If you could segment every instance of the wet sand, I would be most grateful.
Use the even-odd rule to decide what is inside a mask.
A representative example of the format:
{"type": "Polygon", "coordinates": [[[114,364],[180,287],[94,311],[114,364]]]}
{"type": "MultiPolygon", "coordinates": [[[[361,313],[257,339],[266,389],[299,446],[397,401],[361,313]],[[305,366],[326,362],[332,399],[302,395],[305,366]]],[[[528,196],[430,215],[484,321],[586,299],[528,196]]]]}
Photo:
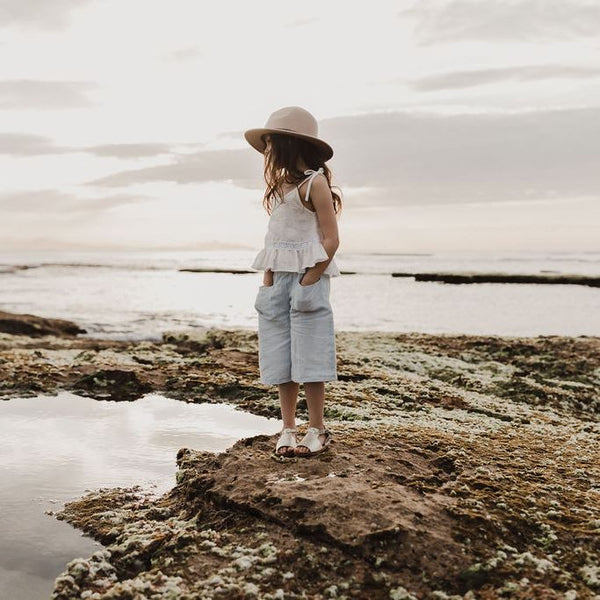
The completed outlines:
{"type": "MultiPolygon", "coordinates": [[[[221,455],[182,447],[177,454],[177,486],[156,500],[139,488],[98,490],[67,504],[57,515],[107,546],[92,556],[74,559],[56,581],[54,598],[125,598],[141,594],[155,598],[499,598],[594,598],[600,591],[600,338],[547,336],[532,338],[405,333],[337,332],[338,381],[327,384],[326,421],[335,436],[330,451],[315,459],[278,459],[270,455],[277,436],[259,436],[242,440],[221,455]]],[[[135,342],[77,338],[76,324],[46,322],[0,313],[0,337],[0,397],[7,398],[63,389],[101,399],[134,400],[150,390],[188,402],[228,402],[258,415],[279,417],[276,387],[259,384],[256,332],[243,330],[209,330],[195,335],[165,333],[161,342],[135,342]]],[[[307,419],[304,395],[301,391],[298,416],[307,419]]]]}

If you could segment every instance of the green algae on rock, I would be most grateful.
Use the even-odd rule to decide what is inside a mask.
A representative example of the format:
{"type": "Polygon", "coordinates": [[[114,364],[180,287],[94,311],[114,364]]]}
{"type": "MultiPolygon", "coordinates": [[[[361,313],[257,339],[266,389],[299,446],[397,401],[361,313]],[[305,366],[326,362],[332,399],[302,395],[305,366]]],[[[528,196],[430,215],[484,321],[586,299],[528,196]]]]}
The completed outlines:
{"type": "MultiPolygon", "coordinates": [[[[338,380],[327,385],[326,420],[335,437],[329,452],[317,459],[271,460],[275,437],[258,436],[241,441],[220,455],[183,447],[177,455],[177,486],[157,499],[140,489],[102,489],[67,504],[58,515],[107,546],[88,559],[74,559],[55,583],[55,598],[318,598],[519,599],[598,598],[600,565],[600,338],[544,336],[534,338],[337,331],[338,380]]],[[[228,402],[259,415],[280,417],[276,388],[259,384],[256,332],[241,330],[209,330],[198,333],[165,333],[162,342],[133,342],[0,334],[0,395],[7,396],[74,389],[87,376],[91,394],[107,393],[107,379],[137,381],[145,387],[120,395],[118,383],[111,390],[114,399],[130,399],[145,388],[188,402],[228,402]]],[[[300,393],[299,415],[306,418],[304,395],[300,393]]]]}
{"type": "MultiPolygon", "coordinates": [[[[537,462],[562,470],[562,464],[545,459],[536,444],[509,435],[488,440],[473,435],[466,445],[459,436],[420,427],[391,428],[387,425],[358,427],[355,423],[348,427],[338,423],[336,442],[329,455],[313,460],[271,461],[269,456],[274,437],[258,436],[242,440],[221,455],[181,448],[177,456],[178,474],[176,487],[159,499],[141,499],[118,490],[104,490],[68,504],[60,516],[105,542],[112,555],[115,572],[121,573],[119,594],[129,586],[143,586],[159,572],[166,577],[184,577],[178,585],[182,598],[220,597],[268,597],[281,589],[284,598],[328,598],[334,585],[339,598],[388,598],[406,591],[414,597],[506,598],[511,589],[522,598],[559,598],[568,591],[576,591],[579,597],[593,597],[598,539],[596,532],[585,528],[597,518],[600,504],[588,505],[587,490],[576,473],[555,488],[555,473],[546,468],[544,477],[535,468],[537,462]],[[488,462],[497,447],[506,444],[506,452],[527,446],[529,450],[507,462],[505,455],[496,456],[496,464],[488,462]],[[560,508],[558,518],[548,519],[546,507],[560,508]],[[576,576],[586,572],[590,583],[576,576]]],[[[554,444],[563,440],[563,448],[555,447],[565,466],[573,462],[568,438],[560,434],[554,444]]],[[[598,456],[598,439],[587,456],[598,456]]],[[[103,578],[107,593],[114,585],[103,578]]]]}

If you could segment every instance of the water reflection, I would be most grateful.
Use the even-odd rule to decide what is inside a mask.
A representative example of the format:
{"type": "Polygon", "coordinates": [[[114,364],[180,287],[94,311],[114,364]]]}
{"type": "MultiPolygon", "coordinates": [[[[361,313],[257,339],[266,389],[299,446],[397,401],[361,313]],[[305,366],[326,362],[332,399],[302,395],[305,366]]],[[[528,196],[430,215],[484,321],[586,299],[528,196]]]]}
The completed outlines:
{"type": "Polygon", "coordinates": [[[117,402],[99,401],[62,391],[59,395],[11,399],[0,404],[0,597],[15,600],[45,599],[49,597],[54,579],[63,570],[65,563],[77,556],[88,556],[101,546],[69,525],[45,514],[46,510],[59,510],[65,502],[83,495],[88,490],[107,487],[142,485],[160,494],[175,485],[175,459],[178,448],[187,447],[221,452],[242,437],[278,431],[281,422],[241,412],[225,404],[189,404],[156,394],[149,394],[134,402],[117,402]]]}

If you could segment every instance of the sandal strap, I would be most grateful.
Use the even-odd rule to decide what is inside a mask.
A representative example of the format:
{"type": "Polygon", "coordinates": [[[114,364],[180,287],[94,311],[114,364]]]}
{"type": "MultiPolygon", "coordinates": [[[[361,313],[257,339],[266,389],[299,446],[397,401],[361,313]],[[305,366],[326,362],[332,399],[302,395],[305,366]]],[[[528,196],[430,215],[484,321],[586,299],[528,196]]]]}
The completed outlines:
{"type": "Polygon", "coordinates": [[[293,428],[284,428],[280,433],[280,435],[276,445],[276,451],[284,446],[296,448],[297,442],[295,435],[297,433],[297,429],[293,428]]]}
{"type": "Polygon", "coordinates": [[[322,449],[328,442],[331,435],[331,432],[326,428],[321,429],[314,427],[309,427],[307,432],[301,441],[298,445],[307,447],[311,452],[315,452],[322,449]],[[320,442],[319,435],[321,434],[325,434],[326,438],[324,442],[320,442]]]}

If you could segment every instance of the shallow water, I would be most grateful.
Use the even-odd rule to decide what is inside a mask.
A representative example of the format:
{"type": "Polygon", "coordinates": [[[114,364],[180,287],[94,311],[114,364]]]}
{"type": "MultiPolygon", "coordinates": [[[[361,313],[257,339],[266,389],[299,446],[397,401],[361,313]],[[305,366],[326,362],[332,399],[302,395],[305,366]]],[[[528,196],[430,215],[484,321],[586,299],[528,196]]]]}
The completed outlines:
{"type": "MultiPolygon", "coordinates": [[[[180,272],[180,268],[248,269],[257,252],[241,251],[137,251],[125,252],[25,251],[0,254],[0,310],[73,320],[87,330],[86,337],[160,340],[164,331],[212,327],[257,329],[257,315],[252,304],[263,276],[259,272],[244,274],[180,272]]],[[[525,252],[408,254],[380,253],[374,254],[337,252],[336,260],[341,270],[357,272],[332,279],[331,298],[337,331],[384,331],[525,336],[548,335],[600,335],[600,289],[576,285],[522,284],[481,284],[459,285],[391,277],[390,272],[453,272],[556,273],[600,276],[600,253],[541,253],[525,252]]]]}
{"type": "MultiPolygon", "coordinates": [[[[88,331],[86,337],[160,340],[163,332],[208,327],[257,329],[257,318],[254,301],[263,276],[255,274],[195,273],[164,269],[137,269],[110,267],[52,266],[0,274],[0,310],[73,320],[88,331]]],[[[331,301],[337,331],[384,331],[526,336],[545,335],[600,335],[600,289],[576,285],[518,284],[489,284],[454,285],[436,282],[417,282],[412,279],[394,278],[387,274],[368,273],[336,277],[331,280],[331,301]]]]}
{"type": "Polygon", "coordinates": [[[222,452],[240,438],[264,433],[271,434],[279,430],[281,422],[241,412],[226,404],[190,404],[151,393],[134,402],[99,401],[62,391],[56,396],[43,396],[11,399],[0,403],[0,597],[15,600],[49,599],[55,578],[70,559],[80,556],[86,557],[102,546],[66,523],[44,513],[48,510],[57,511],[68,501],[84,495],[87,490],[109,487],[141,485],[159,494],[175,486],[176,455],[178,448],[185,447],[222,452]]]}

